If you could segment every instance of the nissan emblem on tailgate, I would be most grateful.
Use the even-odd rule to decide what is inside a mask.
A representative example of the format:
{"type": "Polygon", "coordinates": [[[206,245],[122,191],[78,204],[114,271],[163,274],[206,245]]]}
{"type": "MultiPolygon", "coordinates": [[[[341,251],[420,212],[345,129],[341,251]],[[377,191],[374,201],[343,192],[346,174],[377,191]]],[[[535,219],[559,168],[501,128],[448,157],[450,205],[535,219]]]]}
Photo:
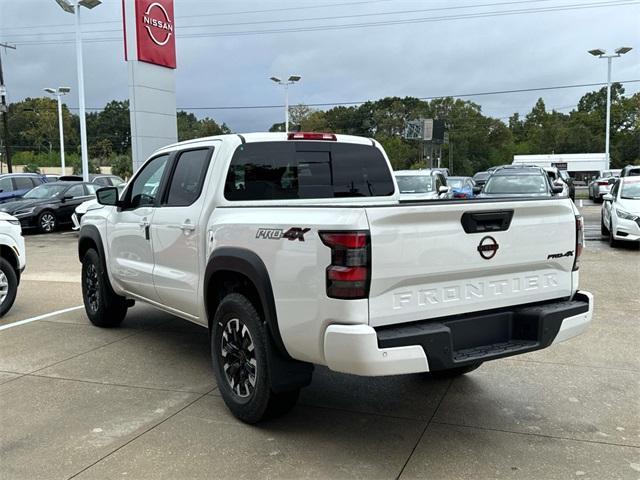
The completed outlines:
{"type": "Polygon", "coordinates": [[[478,244],[477,251],[480,253],[481,257],[487,260],[492,259],[496,254],[499,248],[497,241],[491,236],[486,236],[481,239],[479,246],[478,244]]]}

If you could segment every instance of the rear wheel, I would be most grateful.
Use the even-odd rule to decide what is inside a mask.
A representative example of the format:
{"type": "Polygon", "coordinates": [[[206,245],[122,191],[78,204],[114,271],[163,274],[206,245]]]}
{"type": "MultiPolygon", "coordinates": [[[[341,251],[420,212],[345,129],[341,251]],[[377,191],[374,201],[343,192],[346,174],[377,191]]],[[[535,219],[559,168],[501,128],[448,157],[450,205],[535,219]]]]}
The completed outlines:
{"type": "Polygon", "coordinates": [[[270,373],[267,358],[267,333],[261,318],[253,305],[244,295],[237,293],[229,293],[221,302],[213,319],[211,337],[211,348],[213,364],[219,390],[226,405],[236,417],[247,423],[253,424],[265,419],[281,415],[292,409],[298,400],[299,389],[274,394],[271,388],[270,373]]]}
{"type": "Polygon", "coordinates": [[[38,217],[38,227],[42,233],[50,233],[56,230],[57,223],[57,219],[54,213],[50,211],[43,211],[38,217]]]}
{"type": "Polygon", "coordinates": [[[119,325],[126,316],[127,308],[127,303],[125,298],[118,295],[112,289],[106,272],[103,267],[101,259],[98,253],[93,249],[89,249],[84,255],[82,263],[82,287],[83,299],[87,315],[92,324],[101,327],[115,327],[119,325]]]}
{"type": "Polygon", "coordinates": [[[16,272],[11,264],[4,258],[0,257],[0,317],[7,313],[11,308],[15,300],[17,292],[17,277],[16,272]]]}
{"type": "Polygon", "coordinates": [[[428,375],[434,378],[442,379],[447,378],[453,378],[470,372],[475,370],[481,366],[483,362],[477,362],[466,366],[434,371],[428,373],[428,375]]]}

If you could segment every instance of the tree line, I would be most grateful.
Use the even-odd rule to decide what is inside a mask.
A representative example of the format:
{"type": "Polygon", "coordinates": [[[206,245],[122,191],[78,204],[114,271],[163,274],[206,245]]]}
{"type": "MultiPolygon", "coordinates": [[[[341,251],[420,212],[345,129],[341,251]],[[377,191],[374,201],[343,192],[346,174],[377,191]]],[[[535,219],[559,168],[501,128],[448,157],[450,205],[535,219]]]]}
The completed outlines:
{"type": "MultiPolygon", "coordinates": [[[[323,111],[302,105],[291,107],[291,123],[301,130],[352,134],[375,138],[384,146],[395,169],[424,167],[421,142],[404,139],[406,122],[420,118],[434,118],[444,120],[448,128],[449,143],[443,146],[443,163],[447,165],[451,148],[454,172],[459,175],[469,175],[494,165],[511,163],[515,154],[580,153],[604,152],[606,88],[584,94],[577,106],[567,113],[548,109],[541,97],[528,114],[521,117],[517,112],[507,119],[497,119],[483,114],[480,105],[471,101],[448,97],[426,101],[410,97],[390,97],[349,107],[339,106],[323,111]]],[[[30,169],[59,165],[59,144],[56,101],[49,98],[29,98],[9,105],[9,144],[12,151],[14,165],[29,165],[30,169]]],[[[103,165],[110,165],[114,171],[124,176],[130,176],[131,163],[130,156],[131,146],[128,101],[113,101],[108,103],[103,110],[87,114],[88,147],[92,171],[103,165]]],[[[640,93],[626,96],[624,86],[616,82],[612,86],[611,128],[611,162],[613,168],[640,163],[640,93]]],[[[192,112],[178,111],[177,116],[179,141],[232,132],[227,125],[210,118],[197,118],[192,112]]],[[[65,148],[70,164],[79,170],[79,117],[64,107],[65,148]]],[[[276,123],[271,126],[270,131],[282,131],[285,125],[276,123]]]]}

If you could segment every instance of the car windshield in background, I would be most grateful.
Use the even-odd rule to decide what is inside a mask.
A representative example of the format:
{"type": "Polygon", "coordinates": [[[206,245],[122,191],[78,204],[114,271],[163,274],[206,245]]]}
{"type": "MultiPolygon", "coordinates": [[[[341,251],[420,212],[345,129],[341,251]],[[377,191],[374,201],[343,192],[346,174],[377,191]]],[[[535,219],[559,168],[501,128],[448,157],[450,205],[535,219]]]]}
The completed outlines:
{"type": "Polygon", "coordinates": [[[492,194],[519,194],[517,195],[529,194],[536,195],[548,193],[547,180],[541,175],[527,175],[518,174],[514,175],[495,175],[489,178],[483,189],[483,193],[492,194]]]}
{"type": "Polygon", "coordinates": [[[30,199],[45,199],[52,198],[58,195],[68,187],[65,185],[57,185],[45,184],[34,188],[25,194],[23,198],[30,199]]]}
{"type": "Polygon", "coordinates": [[[636,182],[630,183],[625,183],[622,188],[621,197],[623,199],[627,199],[640,200],[640,181],[636,182]]]}
{"type": "Polygon", "coordinates": [[[487,172],[483,172],[481,173],[477,173],[473,176],[473,180],[476,181],[484,181],[491,175],[487,172]]]}
{"type": "Polygon", "coordinates": [[[453,188],[461,188],[463,185],[463,180],[461,179],[456,179],[449,177],[447,180],[447,185],[453,188]]]}
{"type": "Polygon", "coordinates": [[[433,177],[426,175],[406,176],[397,176],[396,179],[400,193],[404,194],[423,193],[428,193],[434,191],[434,186],[433,177]]]}

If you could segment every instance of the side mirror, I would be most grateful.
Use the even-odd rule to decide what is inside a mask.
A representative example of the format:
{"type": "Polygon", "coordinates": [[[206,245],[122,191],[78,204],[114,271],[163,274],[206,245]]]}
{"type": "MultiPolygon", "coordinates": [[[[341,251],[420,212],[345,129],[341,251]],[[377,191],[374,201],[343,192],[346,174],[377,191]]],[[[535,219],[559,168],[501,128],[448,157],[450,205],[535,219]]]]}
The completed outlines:
{"type": "Polygon", "coordinates": [[[613,196],[610,194],[606,194],[603,196],[603,200],[608,202],[612,202],[613,200],[613,196]]]}
{"type": "Polygon", "coordinates": [[[61,200],[63,202],[67,202],[65,201],[70,200],[74,198],[73,196],[69,195],[64,195],[61,200]]]}
{"type": "Polygon", "coordinates": [[[563,187],[558,185],[554,184],[551,189],[553,194],[559,194],[563,192],[563,187]]]}
{"type": "Polygon", "coordinates": [[[473,189],[474,196],[475,195],[480,194],[482,190],[482,187],[478,186],[474,186],[473,189]]]}
{"type": "Polygon", "coordinates": [[[96,197],[99,204],[109,206],[117,206],[119,202],[119,195],[117,187],[104,187],[96,190],[96,197]]]}
{"type": "Polygon", "coordinates": [[[441,194],[445,194],[449,192],[450,191],[450,187],[446,186],[440,186],[438,190],[438,193],[441,194]]]}
{"type": "Polygon", "coordinates": [[[611,185],[615,183],[616,182],[616,178],[610,178],[608,181],[609,185],[611,185]]]}

